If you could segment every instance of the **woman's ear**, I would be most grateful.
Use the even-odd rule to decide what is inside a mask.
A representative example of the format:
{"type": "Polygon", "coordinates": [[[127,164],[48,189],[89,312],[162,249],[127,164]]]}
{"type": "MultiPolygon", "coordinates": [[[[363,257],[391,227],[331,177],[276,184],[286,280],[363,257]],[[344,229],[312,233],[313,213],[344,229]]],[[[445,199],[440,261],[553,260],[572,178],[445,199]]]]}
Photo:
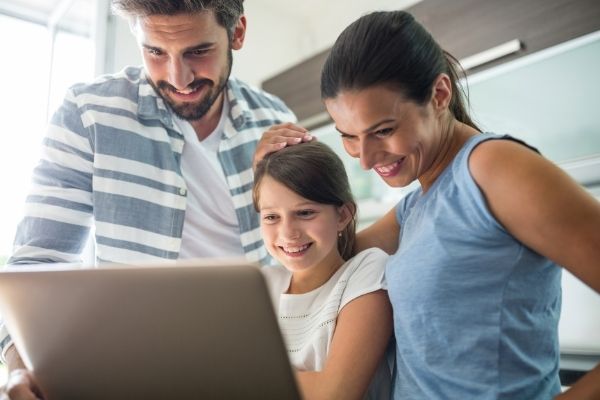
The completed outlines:
{"type": "Polygon", "coordinates": [[[338,220],[337,231],[339,232],[343,231],[350,222],[351,222],[355,215],[356,211],[356,207],[353,204],[347,203],[337,208],[338,214],[338,220]]]}
{"type": "Polygon", "coordinates": [[[432,86],[432,102],[433,108],[437,113],[442,112],[449,107],[452,97],[452,84],[451,79],[446,73],[441,73],[435,80],[432,86]]]}

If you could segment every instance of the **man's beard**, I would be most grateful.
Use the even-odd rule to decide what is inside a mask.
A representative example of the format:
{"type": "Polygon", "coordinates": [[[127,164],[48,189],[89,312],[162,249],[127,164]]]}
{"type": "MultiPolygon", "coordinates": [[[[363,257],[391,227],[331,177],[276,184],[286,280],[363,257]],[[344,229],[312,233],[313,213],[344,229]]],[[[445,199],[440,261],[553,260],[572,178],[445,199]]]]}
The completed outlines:
{"type": "Polygon", "coordinates": [[[150,82],[165,102],[179,118],[190,121],[198,120],[205,116],[223,91],[227,83],[232,67],[232,50],[229,48],[228,56],[227,67],[223,74],[219,77],[219,80],[216,85],[211,79],[199,79],[195,80],[188,85],[187,89],[195,90],[204,86],[208,86],[208,91],[204,97],[196,102],[189,102],[181,103],[173,101],[167,94],[176,90],[174,86],[165,81],[159,81],[155,84],[150,82]]]}

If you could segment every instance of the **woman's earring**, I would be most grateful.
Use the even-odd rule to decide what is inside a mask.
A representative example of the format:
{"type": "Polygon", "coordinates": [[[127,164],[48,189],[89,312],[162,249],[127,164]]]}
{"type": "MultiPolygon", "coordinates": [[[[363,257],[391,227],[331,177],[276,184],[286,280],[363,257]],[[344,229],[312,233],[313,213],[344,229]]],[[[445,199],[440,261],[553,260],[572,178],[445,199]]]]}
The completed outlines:
{"type": "Polygon", "coordinates": [[[338,237],[340,237],[341,239],[342,235],[342,232],[340,232],[342,231],[338,232],[338,237]]]}

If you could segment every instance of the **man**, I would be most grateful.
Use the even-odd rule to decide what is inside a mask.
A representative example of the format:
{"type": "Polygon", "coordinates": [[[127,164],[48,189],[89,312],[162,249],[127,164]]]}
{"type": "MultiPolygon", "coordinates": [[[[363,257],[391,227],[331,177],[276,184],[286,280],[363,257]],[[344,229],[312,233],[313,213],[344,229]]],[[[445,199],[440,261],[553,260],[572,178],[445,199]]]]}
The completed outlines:
{"type": "MultiPolygon", "coordinates": [[[[34,173],[34,188],[27,200],[25,217],[19,226],[10,263],[77,262],[92,227],[94,227],[97,262],[155,261],[178,258],[245,255],[249,260],[267,263],[268,257],[260,237],[258,218],[252,207],[252,161],[257,142],[268,126],[296,120],[280,100],[230,77],[233,51],[242,48],[246,27],[242,0],[112,0],[113,10],[126,17],[142,51],[144,68],[127,68],[118,74],[101,77],[91,84],[73,86],[51,120],[41,161],[34,173]]],[[[29,373],[21,369],[12,373],[6,390],[12,398],[33,398],[29,373]]],[[[24,367],[6,332],[0,337],[3,357],[11,370],[24,367]]]]}

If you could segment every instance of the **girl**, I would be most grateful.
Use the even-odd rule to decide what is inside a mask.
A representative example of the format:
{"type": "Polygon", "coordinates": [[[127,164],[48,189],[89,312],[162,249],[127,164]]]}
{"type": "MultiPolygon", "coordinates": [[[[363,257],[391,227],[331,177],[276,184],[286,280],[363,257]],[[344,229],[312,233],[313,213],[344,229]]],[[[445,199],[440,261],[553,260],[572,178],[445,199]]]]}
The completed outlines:
{"type": "Polygon", "coordinates": [[[257,165],[255,173],[254,206],[260,214],[262,235],[268,251],[283,267],[266,268],[265,272],[278,312],[281,327],[292,363],[298,372],[296,376],[305,399],[355,399],[366,398],[389,399],[390,373],[383,356],[391,335],[391,308],[384,287],[383,273],[387,255],[379,249],[368,249],[351,258],[355,235],[355,207],[342,161],[325,144],[314,141],[281,150],[268,156],[257,165]]]}

